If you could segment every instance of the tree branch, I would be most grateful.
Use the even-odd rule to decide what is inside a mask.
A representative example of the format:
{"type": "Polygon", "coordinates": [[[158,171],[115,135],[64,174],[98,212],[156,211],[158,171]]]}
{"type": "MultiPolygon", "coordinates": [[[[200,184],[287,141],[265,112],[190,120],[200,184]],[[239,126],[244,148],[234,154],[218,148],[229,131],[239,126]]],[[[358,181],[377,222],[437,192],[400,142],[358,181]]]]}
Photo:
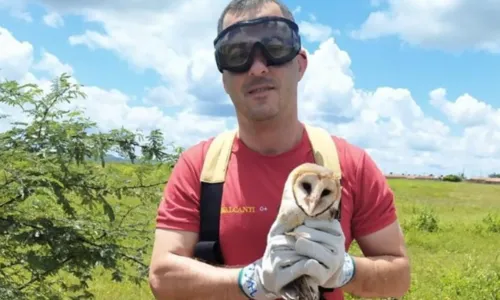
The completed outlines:
{"type": "Polygon", "coordinates": [[[142,267],[149,268],[149,266],[136,258],[126,254],[119,252],[118,254],[123,257],[136,263],[142,266],[142,267]]]}
{"type": "Polygon", "coordinates": [[[121,228],[121,227],[123,223],[126,218],[132,211],[133,210],[143,205],[141,204],[143,203],[139,204],[135,206],[130,208],[122,217],[117,227],[120,228],[121,228]]]}
{"type": "Polygon", "coordinates": [[[0,204],[0,208],[4,208],[3,207],[11,204],[18,201],[23,201],[27,199],[32,194],[32,190],[25,187],[23,190],[23,194],[19,194],[19,195],[5,202],[0,204]]]}
{"type": "MultiPolygon", "coordinates": [[[[143,184],[132,186],[124,186],[110,188],[113,190],[123,190],[140,189],[154,187],[160,185],[164,185],[169,181],[161,181],[163,182],[159,182],[145,185],[143,184]]],[[[75,184],[70,186],[85,188],[95,190],[101,190],[108,189],[108,187],[102,186],[95,186],[83,184],[75,184]]]]}
{"type": "Polygon", "coordinates": [[[63,261],[59,264],[37,276],[33,278],[29,281],[18,288],[21,291],[29,286],[34,283],[43,279],[51,273],[58,270],[63,267],[66,263],[70,262],[70,261],[75,258],[73,256],[69,256],[63,261]]]}

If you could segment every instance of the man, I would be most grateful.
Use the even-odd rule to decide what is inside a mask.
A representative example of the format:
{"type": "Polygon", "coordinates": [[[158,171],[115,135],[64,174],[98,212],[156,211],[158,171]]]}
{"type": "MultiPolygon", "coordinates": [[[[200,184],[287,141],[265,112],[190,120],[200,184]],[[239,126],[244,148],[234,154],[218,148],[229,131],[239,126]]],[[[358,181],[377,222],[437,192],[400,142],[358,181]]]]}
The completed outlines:
{"type": "MultiPolygon", "coordinates": [[[[215,44],[219,69],[222,73],[224,88],[231,98],[235,108],[238,122],[238,135],[234,142],[227,172],[222,201],[223,212],[220,219],[220,241],[226,267],[214,266],[192,259],[194,247],[198,240],[199,220],[200,174],[207,149],[213,139],[201,142],[182,154],[171,175],[158,210],[157,223],[150,273],[150,286],[156,299],[249,299],[256,292],[255,299],[273,299],[284,285],[301,274],[307,274],[335,290],[325,294],[328,300],[343,299],[342,291],[363,297],[400,297],[407,292],[410,282],[410,269],[402,234],[395,211],[393,195],[383,175],[366,152],[340,138],[332,137],[337,148],[343,175],[342,218],[338,226],[334,222],[328,239],[339,254],[329,261],[320,262],[330,267],[320,267],[318,254],[311,253],[312,259],[279,250],[279,244],[266,244],[266,238],[276,216],[284,183],[290,171],[301,163],[314,161],[307,133],[298,118],[297,107],[297,87],[307,68],[307,56],[297,38],[292,15],[287,7],[276,0],[232,0],[220,17],[218,30],[220,35],[215,44]],[[343,256],[355,238],[365,257],[343,256]],[[354,275],[342,281],[347,273],[341,273],[352,257],[355,268],[354,275]],[[241,280],[240,274],[250,276],[255,288],[250,291],[241,280]],[[281,261],[292,263],[287,272],[282,265],[275,265],[281,261]],[[255,41],[260,41],[268,52],[258,47],[252,48],[255,41]],[[289,21],[271,18],[258,19],[267,16],[283,17],[289,21]],[[241,21],[256,20],[245,25],[241,21]]],[[[319,244],[312,252],[324,252],[319,244]]],[[[288,244],[288,240],[282,239],[281,244],[288,244]]],[[[313,231],[319,228],[304,228],[313,231]]]]}

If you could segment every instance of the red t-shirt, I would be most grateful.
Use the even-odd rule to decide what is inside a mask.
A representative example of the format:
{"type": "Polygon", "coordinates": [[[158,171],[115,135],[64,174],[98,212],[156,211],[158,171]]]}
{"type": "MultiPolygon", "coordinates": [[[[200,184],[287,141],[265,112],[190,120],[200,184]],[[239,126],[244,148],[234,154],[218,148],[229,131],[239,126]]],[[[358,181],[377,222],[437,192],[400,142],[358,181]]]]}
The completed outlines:
{"type": "MultiPolygon", "coordinates": [[[[276,216],[280,204],[283,187],[289,173],[298,165],[305,162],[314,162],[314,156],[305,130],[301,142],[288,152],[274,156],[265,156],[253,151],[236,138],[233,147],[223,192],[220,227],[220,242],[222,251],[226,265],[243,265],[248,264],[261,257],[265,249],[267,233],[276,216]]],[[[349,249],[352,240],[383,228],[397,219],[392,192],[387,183],[385,177],[367,153],[363,150],[338,137],[332,137],[336,144],[343,176],[343,189],[341,207],[341,224],[345,237],[345,250],[349,249]]],[[[159,205],[156,228],[161,228],[199,232],[199,208],[200,176],[205,155],[213,138],[198,144],[183,152],[170,177],[164,192],[164,198],[159,205]]],[[[342,292],[338,289],[325,295],[328,300],[343,300],[342,292]]]]}

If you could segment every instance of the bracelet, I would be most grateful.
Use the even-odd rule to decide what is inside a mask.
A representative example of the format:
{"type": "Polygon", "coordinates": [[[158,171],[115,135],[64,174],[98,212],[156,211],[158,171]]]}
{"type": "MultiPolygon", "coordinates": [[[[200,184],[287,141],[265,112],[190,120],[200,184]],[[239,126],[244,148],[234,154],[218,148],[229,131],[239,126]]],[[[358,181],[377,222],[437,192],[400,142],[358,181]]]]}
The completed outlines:
{"type": "Polygon", "coordinates": [[[251,265],[246,266],[239,271],[238,280],[238,285],[243,294],[250,299],[254,299],[255,293],[257,292],[255,278],[254,280],[255,265],[253,264],[249,264],[251,265]]]}
{"type": "Polygon", "coordinates": [[[340,283],[340,287],[345,285],[351,281],[355,274],[356,268],[355,262],[351,255],[346,252],[345,255],[345,260],[344,260],[342,276],[340,283]]]}
{"type": "Polygon", "coordinates": [[[261,284],[256,275],[257,269],[257,264],[258,263],[254,262],[240,269],[238,276],[238,285],[242,293],[249,299],[256,300],[254,299],[262,300],[264,299],[269,300],[280,298],[273,293],[267,291],[261,284]]]}

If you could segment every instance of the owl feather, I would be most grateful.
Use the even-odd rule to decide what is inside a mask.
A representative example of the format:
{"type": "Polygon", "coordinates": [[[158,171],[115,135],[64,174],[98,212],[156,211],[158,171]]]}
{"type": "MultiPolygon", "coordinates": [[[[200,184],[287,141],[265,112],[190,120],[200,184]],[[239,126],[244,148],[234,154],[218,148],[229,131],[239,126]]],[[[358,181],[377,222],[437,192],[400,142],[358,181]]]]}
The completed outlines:
{"type": "MultiPolygon", "coordinates": [[[[298,166],[291,171],[284,186],[282,198],[275,225],[269,233],[269,237],[279,234],[284,234],[297,237],[293,231],[297,227],[304,224],[305,219],[333,220],[337,215],[340,206],[341,190],[340,177],[331,170],[326,167],[312,163],[305,163],[298,166]]],[[[318,285],[311,277],[304,275],[291,282],[283,288],[281,295],[282,299],[289,300],[317,300],[320,296],[318,285]]]]}

